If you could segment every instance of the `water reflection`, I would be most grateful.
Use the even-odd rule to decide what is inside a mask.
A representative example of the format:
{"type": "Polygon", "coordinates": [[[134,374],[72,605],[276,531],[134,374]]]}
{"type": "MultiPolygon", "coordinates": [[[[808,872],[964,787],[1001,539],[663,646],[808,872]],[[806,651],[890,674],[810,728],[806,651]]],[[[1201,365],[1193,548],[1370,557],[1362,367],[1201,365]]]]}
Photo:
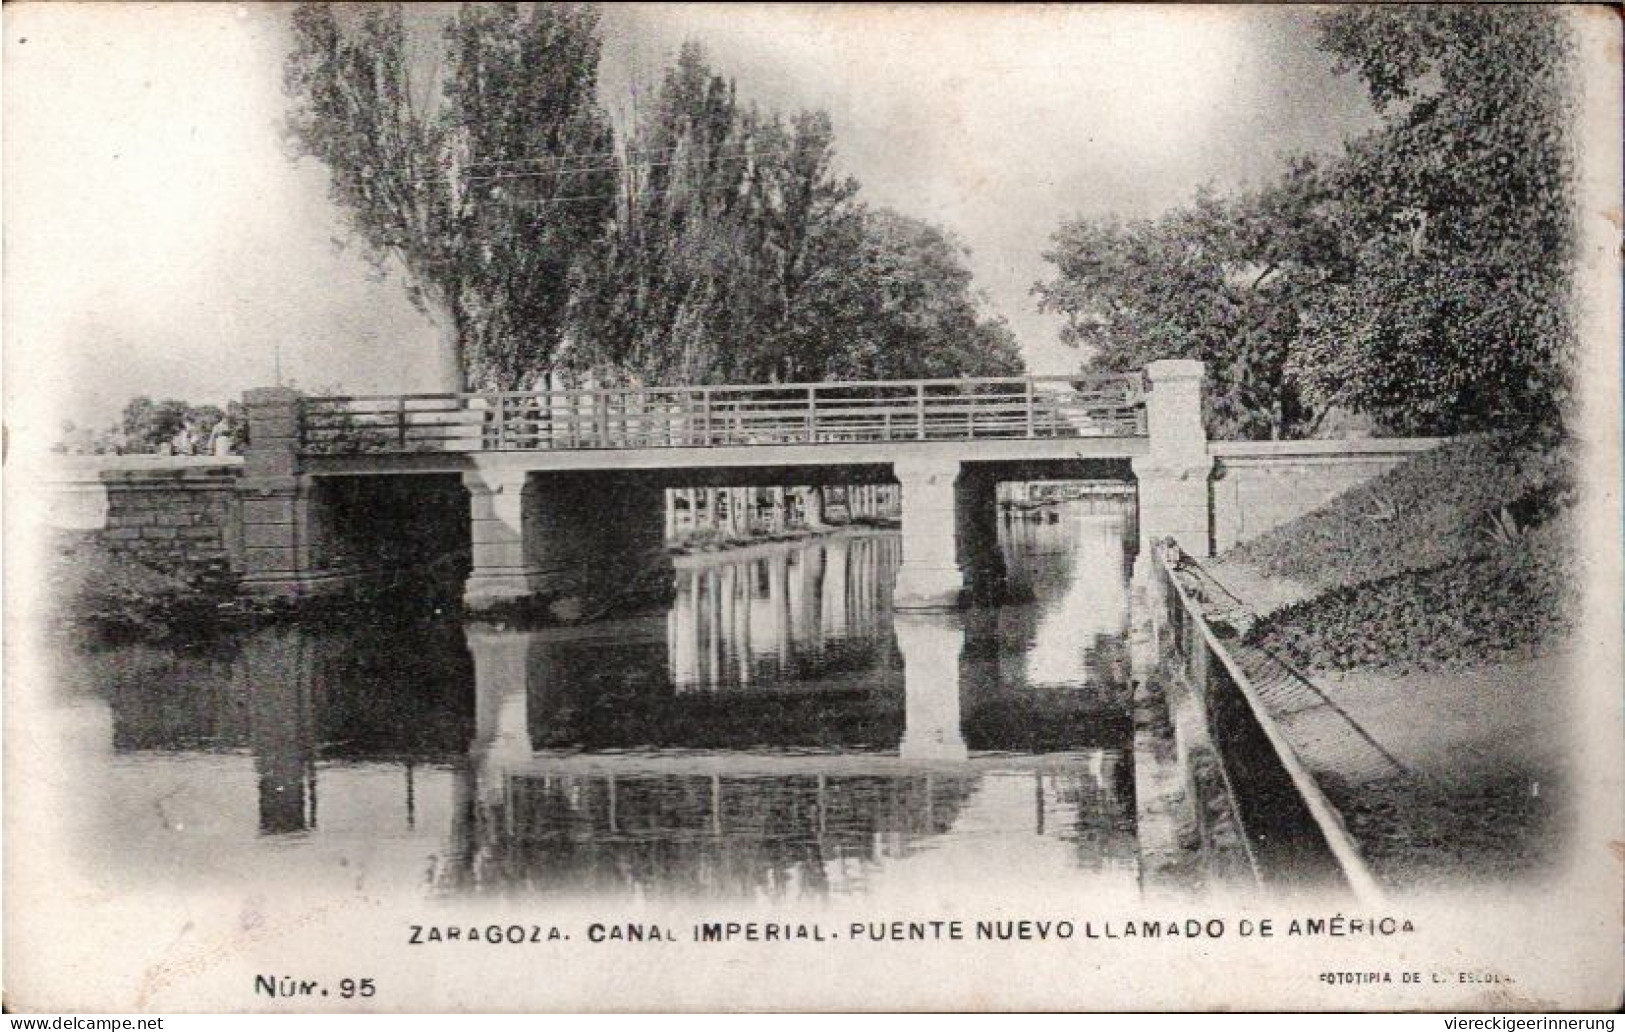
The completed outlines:
{"type": "Polygon", "coordinates": [[[114,754],[83,752],[78,762],[118,768],[94,833],[114,862],[127,867],[261,869],[304,880],[333,872],[445,894],[594,893],[623,897],[905,895],[956,871],[1074,888],[1103,879],[1132,886],[1136,872],[1124,637],[1127,621],[1122,520],[1076,513],[1056,523],[1006,528],[1006,564],[1025,601],[953,614],[891,614],[890,584],[902,550],[897,536],[878,532],[681,561],[676,601],[666,613],[575,628],[528,629],[375,619],[339,630],[282,625],[188,652],[110,650],[84,656],[77,678],[111,709],[114,754]],[[166,822],[158,832],[143,818],[160,796],[166,822]]]}
{"type": "Polygon", "coordinates": [[[322,679],[312,667],[318,656],[309,639],[297,635],[256,644],[244,650],[233,674],[251,700],[249,734],[258,788],[259,831],[264,835],[307,831],[317,820],[316,766],[317,738],[314,709],[314,688],[322,679]]]}
{"type": "Polygon", "coordinates": [[[1125,547],[1124,524],[1120,517],[1095,515],[1067,509],[1056,522],[1013,521],[1002,538],[1011,588],[1024,596],[1046,599],[1044,606],[1006,608],[999,611],[1005,633],[1031,643],[1020,651],[1026,662],[1025,680],[1035,684],[1075,682],[1080,668],[1091,671],[1095,681],[1121,684],[1128,680],[1125,648],[1129,619],[1128,585],[1134,553],[1125,547]]]}
{"type": "Polygon", "coordinates": [[[811,545],[770,547],[749,558],[712,557],[688,558],[678,561],[676,597],[668,616],[670,677],[679,688],[729,688],[803,675],[844,655],[846,665],[873,666],[875,648],[889,627],[892,574],[901,561],[901,541],[896,534],[836,536],[811,545]]]}
{"type": "Polygon", "coordinates": [[[965,641],[965,628],[958,615],[910,613],[898,613],[894,629],[905,668],[905,727],[898,754],[905,760],[966,760],[968,753],[961,725],[961,692],[960,663],[965,641]]]}

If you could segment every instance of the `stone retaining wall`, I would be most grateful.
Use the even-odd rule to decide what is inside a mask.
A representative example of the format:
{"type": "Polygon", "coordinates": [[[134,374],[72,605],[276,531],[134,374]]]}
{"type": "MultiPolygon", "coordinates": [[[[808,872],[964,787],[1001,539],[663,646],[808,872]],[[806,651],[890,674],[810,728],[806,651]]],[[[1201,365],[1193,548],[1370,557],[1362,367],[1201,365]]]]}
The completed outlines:
{"type": "Polygon", "coordinates": [[[1253,442],[1209,442],[1208,449],[1214,460],[1210,494],[1214,554],[1219,553],[1319,507],[1344,492],[1383,473],[1418,452],[1430,450],[1443,442],[1435,437],[1333,441],[1321,440],[1253,442]]]}
{"type": "Polygon", "coordinates": [[[336,581],[348,582],[449,563],[453,568],[468,545],[468,499],[456,475],[313,478],[305,497],[293,503],[243,490],[243,460],[234,457],[72,456],[45,464],[29,478],[39,486],[43,521],[55,530],[84,536],[116,554],[170,573],[199,588],[232,588],[252,569],[255,551],[267,519],[266,508],[301,503],[312,509],[304,546],[314,566],[336,581]]]}
{"type": "Polygon", "coordinates": [[[64,486],[73,498],[80,529],[89,531],[108,551],[166,571],[196,587],[224,587],[234,584],[240,572],[242,537],[236,486],[239,463],[218,461],[162,464],[95,470],[93,481],[82,477],[64,486]],[[87,516],[97,508],[94,500],[97,487],[104,498],[100,527],[86,526],[87,516]]]}

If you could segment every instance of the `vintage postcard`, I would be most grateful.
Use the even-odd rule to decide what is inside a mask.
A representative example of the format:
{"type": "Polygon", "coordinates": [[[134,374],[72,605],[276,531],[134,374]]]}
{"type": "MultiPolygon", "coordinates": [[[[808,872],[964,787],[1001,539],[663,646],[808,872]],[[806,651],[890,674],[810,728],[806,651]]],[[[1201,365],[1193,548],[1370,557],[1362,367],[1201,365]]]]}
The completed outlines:
{"type": "Polygon", "coordinates": [[[1605,1011],[1625,988],[1620,407],[1621,25],[1615,8],[1526,5],[659,5],[17,2],[4,9],[4,1008],[13,1013],[1018,1010],[1605,1011]]]}

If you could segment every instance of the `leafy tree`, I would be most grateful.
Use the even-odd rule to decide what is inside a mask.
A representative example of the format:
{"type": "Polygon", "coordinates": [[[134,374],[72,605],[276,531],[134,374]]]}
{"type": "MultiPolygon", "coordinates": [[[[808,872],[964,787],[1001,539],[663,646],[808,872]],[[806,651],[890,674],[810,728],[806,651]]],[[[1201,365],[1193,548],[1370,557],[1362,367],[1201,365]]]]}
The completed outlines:
{"type": "Polygon", "coordinates": [[[580,272],[611,215],[617,179],[609,124],[596,102],[599,36],[596,12],[571,5],[470,4],[460,7],[446,25],[438,57],[418,58],[399,5],[309,3],[293,10],[293,46],[285,64],[285,87],[293,103],[286,129],[299,154],[318,158],[328,168],[333,198],[376,262],[395,262],[407,276],[410,297],[442,326],[441,373],[445,388],[514,388],[551,368],[563,347],[580,272]]]}
{"type": "Polygon", "coordinates": [[[1007,327],[980,316],[960,246],[936,228],[898,215],[867,210],[857,199],[858,183],[836,171],[833,125],[822,112],[801,112],[787,120],[739,105],[732,85],[710,69],[698,45],[685,45],[635,132],[627,161],[628,185],[593,302],[593,331],[601,338],[590,354],[607,358],[613,370],[646,382],[770,382],[1011,372],[1021,364],[1007,327]]]}
{"type": "Polygon", "coordinates": [[[206,435],[226,416],[225,410],[213,404],[203,404],[205,405],[189,406],[184,417],[184,422],[190,425],[201,434],[206,435]]]}
{"type": "Polygon", "coordinates": [[[646,382],[751,382],[796,379],[796,355],[786,349],[781,332],[813,270],[818,239],[850,216],[857,183],[833,170],[833,128],[823,113],[803,111],[787,123],[739,103],[733,84],[710,70],[700,46],[688,42],[664,77],[652,105],[641,113],[627,147],[625,196],[591,297],[593,354],[621,373],[646,382]]]}
{"type": "Polygon", "coordinates": [[[1373,413],[1394,429],[1412,433],[1556,424],[1565,401],[1575,337],[1568,317],[1573,256],[1572,117],[1568,71],[1573,51],[1565,14],[1549,9],[1484,5],[1343,7],[1319,17],[1319,46],[1363,81],[1384,124],[1353,144],[1334,172],[1351,265],[1303,313],[1304,333],[1294,365],[1310,396],[1373,413]]]}
{"type": "MultiPolygon", "coordinates": [[[[863,233],[863,216],[855,199],[860,189],[855,179],[834,173],[834,127],[823,112],[802,112],[785,127],[776,119],[764,128],[765,149],[777,155],[777,159],[764,164],[758,186],[762,219],[761,245],[769,286],[768,319],[774,329],[753,368],[758,378],[790,381],[820,379],[817,363],[809,361],[794,330],[804,308],[833,283],[833,273],[852,252],[845,250],[854,232],[863,233]]],[[[878,370],[863,375],[879,376],[878,370]]]]}
{"type": "Polygon", "coordinates": [[[1536,8],[1395,5],[1341,7],[1319,19],[1319,46],[1365,82],[1384,124],[1323,163],[1300,159],[1264,189],[1223,198],[1206,190],[1191,204],[1152,220],[1076,220],[1061,226],[1050,254],[1058,275],[1036,287],[1042,308],[1067,316],[1063,339],[1087,348],[1089,366],[1131,370],[1159,357],[1190,357],[1207,361],[1213,384],[1210,427],[1224,436],[1277,437],[1311,432],[1334,406],[1367,413],[1391,430],[1410,433],[1556,425],[1565,399],[1574,339],[1568,316],[1572,259],[1572,130],[1567,73],[1572,50],[1563,14],[1536,8]]]}
{"type": "Polygon", "coordinates": [[[947,233],[923,221],[884,210],[862,210],[835,232],[820,240],[813,265],[817,272],[803,287],[784,331],[785,353],[795,355],[801,379],[903,379],[924,377],[999,376],[1019,374],[1023,365],[1013,336],[1002,320],[984,316],[972,288],[972,276],[964,263],[965,249],[947,233]]]}
{"type": "Polygon", "coordinates": [[[1088,369],[1132,372],[1159,358],[1195,358],[1209,365],[1210,432],[1222,437],[1281,438],[1309,433],[1325,410],[1308,402],[1288,367],[1302,309],[1341,264],[1336,226],[1323,170],[1307,159],[1298,159],[1278,181],[1258,190],[1226,198],[1204,189],[1191,204],[1151,220],[1073,220],[1062,225],[1045,257],[1057,267],[1055,279],[1035,285],[1041,309],[1065,315],[1062,340],[1085,350],[1088,369]]]}
{"type": "Polygon", "coordinates": [[[751,285],[741,274],[746,263],[747,180],[756,157],[752,133],[754,117],[739,106],[732,85],[710,71],[698,46],[684,45],[675,64],[666,71],[651,108],[640,111],[628,138],[624,167],[624,195],[590,296],[592,348],[585,357],[602,360],[601,377],[624,375],[647,382],[698,382],[727,378],[718,367],[742,345],[727,338],[731,314],[753,308],[751,285]]]}
{"type": "Polygon", "coordinates": [[[156,452],[165,444],[171,441],[185,424],[190,406],[184,401],[168,399],[155,403],[149,396],[134,397],[126,405],[121,417],[121,428],[125,437],[127,451],[142,453],[156,452]]]}

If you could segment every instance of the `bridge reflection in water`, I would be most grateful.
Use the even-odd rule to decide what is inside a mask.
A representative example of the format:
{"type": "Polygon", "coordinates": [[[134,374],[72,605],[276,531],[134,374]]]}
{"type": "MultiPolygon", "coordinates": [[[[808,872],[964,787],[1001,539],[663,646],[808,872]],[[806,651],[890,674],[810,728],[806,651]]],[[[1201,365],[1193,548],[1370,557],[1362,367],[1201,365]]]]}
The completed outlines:
{"type": "MultiPolygon", "coordinates": [[[[667,613],[575,628],[520,630],[485,624],[354,628],[345,635],[286,627],[246,636],[189,691],[184,700],[163,678],[130,678],[111,692],[115,751],[139,772],[148,752],[252,755],[256,799],[236,803],[259,835],[216,835],[209,848],[261,853],[279,841],[321,842],[339,808],[354,851],[362,838],[426,875],[430,893],[753,898],[858,893],[891,897],[931,889],[945,872],[1075,889],[1105,881],[1131,889],[1137,874],[1129,726],[1125,531],[1121,518],[1074,513],[1056,523],[1016,523],[1005,528],[1005,556],[1016,602],[953,613],[892,614],[888,594],[901,549],[896,536],[874,532],[681,561],[676,599],[667,613]]],[[[280,848],[276,863],[298,865],[298,852],[280,848]]]]}
{"type": "Polygon", "coordinates": [[[679,561],[676,572],[676,596],[668,616],[670,678],[678,690],[746,687],[758,681],[778,681],[819,665],[813,660],[857,649],[843,664],[870,666],[891,618],[891,573],[901,562],[901,539],[893,533],[831,537],[814,546],[766,548],[764,554],[742,559],[709,557],[679,561]]]}

